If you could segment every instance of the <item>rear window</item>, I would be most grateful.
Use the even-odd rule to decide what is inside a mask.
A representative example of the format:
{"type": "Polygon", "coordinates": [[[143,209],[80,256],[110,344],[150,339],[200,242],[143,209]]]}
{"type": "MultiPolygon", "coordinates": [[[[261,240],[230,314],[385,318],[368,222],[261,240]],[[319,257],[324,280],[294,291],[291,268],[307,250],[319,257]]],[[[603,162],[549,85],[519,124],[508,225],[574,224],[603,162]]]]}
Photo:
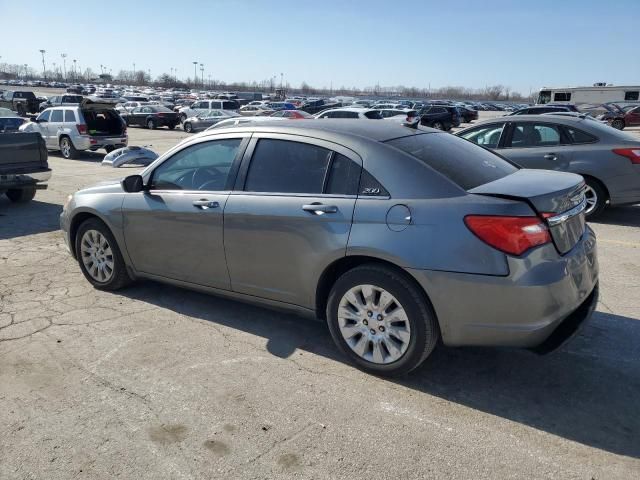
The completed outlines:
{"type": "Polygon", "coordinates": [[[517,167],[495,154],[466,140],[447,134],[421,134],[391,140],[386,143],[407,153],[422,161],[432,168],[445,176],[465,190],[469,190],[481,185],[497,180],[517,171],[517,167]]]}
{"type": "Polygon", "coordinates": [[[363,115],[369,119],[381,119],[383,118],[379,110],[373,110],[371,111],[367,112],[363,115]]]}

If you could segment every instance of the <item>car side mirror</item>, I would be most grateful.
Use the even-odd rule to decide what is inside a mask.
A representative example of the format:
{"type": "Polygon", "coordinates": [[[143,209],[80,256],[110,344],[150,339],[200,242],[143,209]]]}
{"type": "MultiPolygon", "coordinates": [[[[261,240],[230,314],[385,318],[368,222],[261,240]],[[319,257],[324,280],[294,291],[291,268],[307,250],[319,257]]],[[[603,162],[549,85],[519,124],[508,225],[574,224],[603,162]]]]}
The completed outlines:
{"type": "Polygon", "coordinates": [[[136,193],[145,190],[145,187],[143,177],[140,175],[131,175],[124,178],[121,183],[123,190],[127,193],[136,193]]]}

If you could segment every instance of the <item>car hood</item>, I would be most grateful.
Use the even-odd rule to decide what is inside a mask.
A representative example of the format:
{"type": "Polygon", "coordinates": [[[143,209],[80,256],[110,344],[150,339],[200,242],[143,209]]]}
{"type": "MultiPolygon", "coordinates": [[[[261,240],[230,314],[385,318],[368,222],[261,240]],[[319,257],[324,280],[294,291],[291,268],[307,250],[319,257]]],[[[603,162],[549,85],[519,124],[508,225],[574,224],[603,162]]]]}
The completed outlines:
{"type": "Polygon", "coordinates": [[[124,193],[121,184],[121,180],[110,180],[106,181],[103,181],[81,190],[76,193],[78,195],[89,194],[112,193],[124,193]]]}

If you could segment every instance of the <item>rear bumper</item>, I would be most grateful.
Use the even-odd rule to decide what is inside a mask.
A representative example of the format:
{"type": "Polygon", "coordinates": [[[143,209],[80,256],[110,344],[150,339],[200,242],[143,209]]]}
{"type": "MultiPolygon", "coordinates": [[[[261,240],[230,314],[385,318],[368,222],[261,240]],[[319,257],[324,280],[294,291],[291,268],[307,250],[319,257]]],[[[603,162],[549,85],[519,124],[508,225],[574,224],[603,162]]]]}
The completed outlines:
{"type": "MultiPolygon", "coordinates": [[[[44,169],[41,170],[16,174],[0,174],[0,189],[16,188],[40,184],[47,181],[51,178],[51,169],[44,169]]],[[[42,185],[40,188],[46,187],[42,185]]]]}
{"type": "Polygon", "coordinates": [[[127,146],[128,138],[125,134],[124,136],[105,137],[95,136],[81,136],[73,138],[74,147],[78,150],[96,150],[108,146],[112,146],[116,148],[127,146]]]}
{"type": "Polygon", "coordinates": [[[439,320],[443,342],[451,346],[473,345],[478,346],[501,346],[549,349],[560,344],[576,330],[567,326],[582,323],[591,313],[597,301],[598,266],[595,235],[588,226],[583,236],[573,249],[564,256],[559,256],[553,245],[546,245],[533,250],[523,257],[508,257],[510,275],[504,277],[496,276],[408,269],[429,295],[439,320]]]}

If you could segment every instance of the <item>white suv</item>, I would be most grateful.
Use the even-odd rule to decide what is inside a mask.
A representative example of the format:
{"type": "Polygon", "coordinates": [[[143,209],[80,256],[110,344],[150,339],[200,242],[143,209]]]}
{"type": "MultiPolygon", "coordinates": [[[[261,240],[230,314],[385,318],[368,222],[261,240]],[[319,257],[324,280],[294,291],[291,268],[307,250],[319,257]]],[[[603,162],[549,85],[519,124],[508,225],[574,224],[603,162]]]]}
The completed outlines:
{"type": "Polygon", "coordinates": [[[78,157],[78,152],[86,150],[95,151],[102,148],[109,152],[127,145],[128,141],[125,122],[114,108],[115,103],[99,99],[89,99],[85,98],[79,106],[55,107],[46,109],[32,122],[28,122],[20,127],[20,131],[31,132],[38,132],[44,139],[48,150],[59,150],[64,158],[70,159],[78,157]]]}
{"type": "Polygon", "coordinates": [[[221,100],[198,100],[189,106],[181,107],[177,110],[182,123],[187,118],[195,116],[201,111],[206,110],[224,110],[238,112],[240,108],[240,104],[235,100],[221,100]]]}

